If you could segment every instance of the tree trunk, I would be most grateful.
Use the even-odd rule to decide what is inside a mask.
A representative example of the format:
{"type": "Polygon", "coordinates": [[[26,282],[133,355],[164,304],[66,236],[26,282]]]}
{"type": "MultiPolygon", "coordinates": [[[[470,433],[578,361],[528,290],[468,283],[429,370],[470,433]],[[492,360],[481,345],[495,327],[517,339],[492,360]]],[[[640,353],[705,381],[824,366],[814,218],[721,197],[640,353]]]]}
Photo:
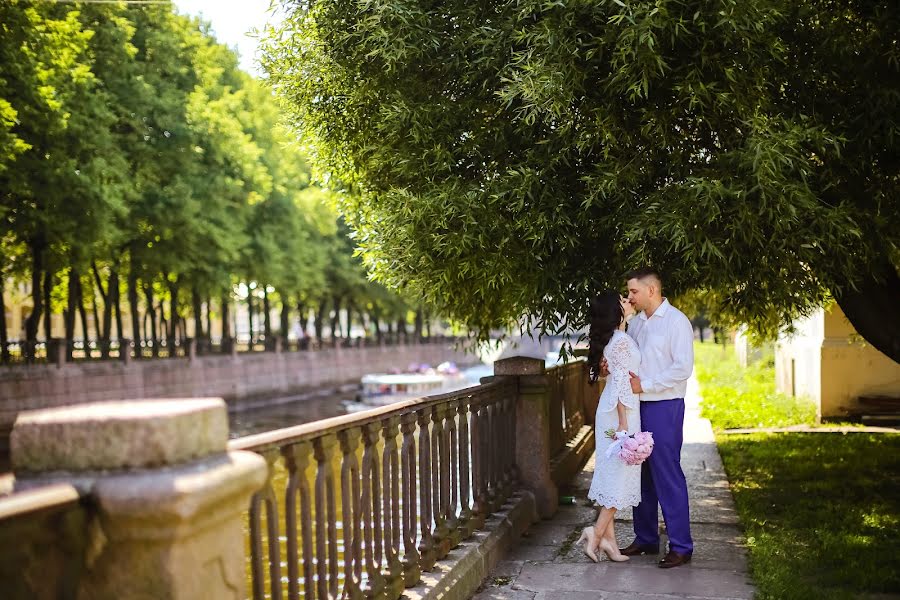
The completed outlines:
{"type": "Polygon", "coordinates": [[[71,362],[72,356],[73,343],[75,338],[75,332],[76,304],[78,295],[77,288],[77,273],[75,269],[71,268],[69,274],[67,294],[67,305],[63,315],[64,319],[64,324],[66,348],[66,360],[71,362]]]}
{"type": "Polygon", "coordinates": [[[204,337],[202,307],[202,298],[196,286],[193,286],[191,290],[191,300],[194,323],[194,339],[199,340],[204,337]]]}
{"type": "Polygon", "coordinates": [[[351,299],[346,302],[346,313],[347,317],[346,322],[346,333],[345,337],[349,339],[352,337],[352,327],[354,318],[355,308],[355,302],[351,299]]]}
{"type": "Polygon", "coordinates": [[[416,342],[420,341],[422,339],[423,329],[423,310],[418,307],[415,313],[414,328],[414,338],[416,342]]]}
{"type": "Polygon", "coordinates": [[[91,293],[91,307],[94,318],[95,332],[95,339],[101,349],[101,356],[103,345],[102,338],[102,334],[100,329],[101,325],[101,316],[99,312],[98,305],[96,297],[96,293],[91,293]]]}
{"type": "Polygon", "coordinates": [[[117,339],[121,340],[124,336],[123,327],[123,323],[121,307],[121,300],[118,267],[115,266],[111,269],[109,283],[109,290],[111,297],[112,305],[115,310],[116,333],[117,339]]]}
{"type": "Polygon", "coordinates": [[[336,333],[339,333],[338,328],[340,325],[340,311],[342,299],[336,296],[333,299],[333,313],[330,322],[332,340],[336,340],[337,336],[336,333]]]}
{"type": "Polygon", "coordinates": [[[375,337],[379,344],[380,344],[383,338],[383,334],[381,328],[380,315],[380,311],[377,306],[373,305],[373,309],[371,315],[371,319],[374,330],[375,337]]]}
{"type": "Polygon", "coordinates": [[[143,286],[147,309],[147,313],[150,319],[150,339],[152,343],[152,356],[156,359],[159,355],[159,344],[157,328],[157,320],[152,283],[145,282],[143,286]]]}
{"type": "Polygon", "coordinates": [[[8,363],[10,359],[8,344],[8,337],[7,324],[5,314],[5,304],[4,295],[5,289],[4,280],[5,276],[0,270],[0,363],[8,363]]]}
{"type": "Polygon", "coordinates": [[[402,337],[405,342],[407,340],[408,334],[406,327],[406,320],[403,318],[398,318],[396,323],[397,337],[398,342],[402,337]]]}
{"type": "Polygon", "coordinates": [[[858,284],[857,289],[845,289],[840,292],[834,292],[835,298],[847,318],[861,336],[875,348],[896,362],[900,364],[900,318],[896,314],[897,302],[900,297],[900,277],[889,259],[885,258],[870,266],[866,278],[858,284]]]}
{"type": "Polygon", "coordinates": [[[296,305],[296,310],[298,314],[298,318],[299,322],[301,337],[304,338],[308,337],[307,328],[308,309],[305,303],[298,301],[296,305]]]}
{"type": "MultiPolygon", "coordinates": [[[[167,280],[167,284],[169,289],[170,299],[169,308],[170,306],[170,325],[168,335],[168,341],[170,348],[174,349],[181,321],[181,316],[179,313],[179,287],[177,277],[175,281],[167,280]]],[[[181,338],[184,339],[184,332],[182,332],[181,338]]]]}
{"type": "Polygon", "coordinates": [[[41,284],[44,266],[44,255],[45,245],[42,240],[32,240],[29,245],[32,255],[32,291],[31,291],[33,306],[32,310],[25,322],[26,346],[26,358],[34,359],[34,345],[37,340],[37,334],[43,310],[43,297],[41,284]]]}
{"type": "Polygon", "coordinates": [[[45,310],[44,316],[45,340],[49,341],[52,336],[51,304],[50,300],[53,286],[53,275],[52,270],[49,266],[44,271],[43,293],[45,310]]]}
{"type": "Polygon", "coordinates": [[[230,331],[229,312],[229,299],[227,293],[223,293],[221,298],[222,328],[222,342],[230,337],[231,329],[230,331]]]}
{"type": "Polygon", "coordinates": [[[326,305],[324,300],[320,302],[314,315],[314,328],[317,341],[321,342],[323,338],[323,330],[326,307],[326,305]]]}
{"type": "Polygon", "coordinates": [[[290,306],[288,302],[282,301],[280,316],[280,333],[284,347],[286,350],[289,339],[290,325],[290,306]]]}
{"type": "Polygon", "coordinates": [[[77,302],[76,307],[79,313],[81,320],[84,346],[84,350],[87,357],[90,355],[89,342],[89,336],[87,314],[84,301],[84,288],[80,278],[80,274],[76,274],[76,278],[77,302]]]}
{"type": "MultiPolygon", "coordinates": [[[[130,310],[132,325],[132,334],[135,351],[135,358],[139,360],[142,356],[141,345],[142,338],[141,333],[141,321],[139,311],[138,284],[138,280],[134,265],[132,263],[127,279],[129,310],[130,310]]],[[[121,321],[118,326],[121,327],[121,321]]]]}
{"type": "Polygon", "coordinates": [[[253,293],[252,289],[249,294],[247,299],[248,307],[248,315],[249,337],[249,343],[251,350],[254,342],[254,330],[253,315],[254,310],[253,293]]]}
{"type": "Polygon", "coordinates": [[[263,291],[263,300],[264,322],[264,334],[267,346],[272,338],[271,315],[271,308],[266,284],[262,285],[263,291]]]}
{"type": "Polygon", "coordinates": [[[211,296],[206,299],[206,314],[205,312],[206,320],[206,327],[204,339],[207,343],[207,347],[210,340],[211,340],[212,328],[212,298],[211,296]]]}
{"type": "Polygon", "coordinates": [[[113,294],[113,281],[111,273],[107,288],[104,289],[101,277],[95,261],[92,261],[92,272],[94,276],[96,288],[101,298],[104,310],[102,316],[98,314],[96,299],[96,293],[94,296],[93,308],[94,307],[95,320],[101,352],[101,358],[109,358],[109,344],[111,336],[112,318],[113,308],[112,304],[113,294]]]}

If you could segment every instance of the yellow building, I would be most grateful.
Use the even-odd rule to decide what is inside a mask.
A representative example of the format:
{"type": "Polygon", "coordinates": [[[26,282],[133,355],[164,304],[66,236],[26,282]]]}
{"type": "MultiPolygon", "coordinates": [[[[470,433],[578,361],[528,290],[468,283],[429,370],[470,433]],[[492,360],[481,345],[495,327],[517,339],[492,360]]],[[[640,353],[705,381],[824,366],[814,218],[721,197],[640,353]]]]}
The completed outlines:
{"type": "Polygon", "coordinates": [[[862,397],[892,398],[900,409],[900,365],[862,340],[836,303],[825,309],[820,309],[810,317],[796,322],[796,334],[779,338],[775,348],[776,386],[779,391],[792,395],[806,395],[816,402],[819,419],[837,419],[863,414],[871,411],[871,405],[859,402],[862,397]]]}

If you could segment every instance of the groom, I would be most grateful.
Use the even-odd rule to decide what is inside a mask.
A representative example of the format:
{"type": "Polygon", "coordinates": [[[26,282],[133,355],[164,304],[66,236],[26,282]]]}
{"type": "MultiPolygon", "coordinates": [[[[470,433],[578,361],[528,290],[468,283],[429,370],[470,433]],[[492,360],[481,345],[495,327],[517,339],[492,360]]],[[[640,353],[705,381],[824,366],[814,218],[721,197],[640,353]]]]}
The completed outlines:
{"type": "Polygon", "coordinates": [[[641,353],[641,362],[638,374],[632,373],[631,384],[633,392],[640,395],[640,411],[642,430],[653,432],[654,448],[648,460],[642,464],[641,485],[641,503],[632,511],[636,541],[620,551],[627,556],[659,553],[659,537],[657,505],[661,506],[669,539],[669,551],[657,565],[662,568],[677,567],[690,561],[694,549],[690,529],[687,483],[680,464],[685,406],[684,398],[688,379],[693,369],[693,328],[688,318],[662,296],[662,282],[659,273],[650,268],[640,268],[627,275],[628,299],[639,313],[629,324],[628,333],[636,341],[641,353]]]}

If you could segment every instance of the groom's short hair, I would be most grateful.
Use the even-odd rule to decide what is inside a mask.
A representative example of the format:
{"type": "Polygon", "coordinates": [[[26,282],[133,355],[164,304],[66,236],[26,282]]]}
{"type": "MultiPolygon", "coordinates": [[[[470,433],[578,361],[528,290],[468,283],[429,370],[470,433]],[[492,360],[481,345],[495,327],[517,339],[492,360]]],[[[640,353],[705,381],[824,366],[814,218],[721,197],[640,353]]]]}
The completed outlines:
{"type": "Polygon", "coordinates": [[[630,281],[632,279],[637,279],[643,281],[649,279],[655,280],[655,282],[660,290],[662,287],[662,278],[658,271],[650,267],[641,267],[631,271],[626,274],[626,281],[630,281]]]}

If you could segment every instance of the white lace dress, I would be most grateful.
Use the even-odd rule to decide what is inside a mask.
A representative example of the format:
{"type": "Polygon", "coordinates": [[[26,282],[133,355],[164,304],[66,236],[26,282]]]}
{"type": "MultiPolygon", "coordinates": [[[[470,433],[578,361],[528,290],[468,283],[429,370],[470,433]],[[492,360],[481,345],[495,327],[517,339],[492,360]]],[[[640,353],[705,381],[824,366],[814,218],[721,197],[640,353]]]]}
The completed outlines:
{"type": "Polygon", "coordinates": [[[620,400],[625,405],[628,433],[640,432],[639,397],[631,391],[629,371],[637,373],[641,360],[640,352],[635,342],[626,333],[616,330],[602,353],[608,364],[609,374],[599,400],[595,423],[595,468],[588,498],[602,506],[620,509],[637,506],[641,499],[640,481],[641,465],[626,465],[618,456],[605,457],[606,448],[613,442],[603,433],[608,429],[616,429],[618,424],[616,405],[620,400]]]}

